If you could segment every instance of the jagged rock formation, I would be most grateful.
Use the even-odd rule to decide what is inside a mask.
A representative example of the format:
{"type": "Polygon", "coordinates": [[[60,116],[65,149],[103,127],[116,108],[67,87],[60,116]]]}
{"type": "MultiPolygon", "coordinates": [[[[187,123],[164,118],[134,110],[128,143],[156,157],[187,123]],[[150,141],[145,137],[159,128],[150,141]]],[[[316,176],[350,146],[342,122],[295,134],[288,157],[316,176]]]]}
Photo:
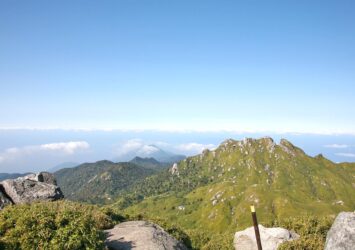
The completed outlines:
{"type": "MultiPolygon", "coordinates": [[[[260,236],[262,244],[262,248],[265,250],[276,250],[280,244],[286,241],[291,241],[299,238],[299,235],[286,229],[278,227],[279,228],[266,228],[261,225],[259,225],[260,236]]],[[[255,237],[254,227],[250,227],[242,231],[236,232],[234,238],[234,246],[236,250],[257,250],[257,245],[255,237]]]]}
{"type": "Polygon", "coordinates": [[[186,246],[185,246],[180,242],[166,232],[159,226],[155,224],[144,221],[129,221],[117,225],[112,229],[106,230],[107,238],[105,242],[108,248],[114,250],[128,250],[132,249],[143,250],[161,250],[170,249],[183,250],[187,250],[186,246]]]}
{"type": "Polygon", "coordinates": [[[10,179],[0,182],[0,209],[7,205],[12,204],[17,204],[30,203],[34,201],[52,201],[60,199],[64,197],[60,189],[56,184],[55,178],[52,174],[45,172],[41,172],[37,174],[31,174],[15,179],[10,179]]]}
{"type": "Polygon", "coordinates": [[[334,222],[331,228],[328,232],[326,241],[325,246],[325,250],[350,250],[354,249],[355,245],[355,212],[341,212],[337,217],[334,222]]]}

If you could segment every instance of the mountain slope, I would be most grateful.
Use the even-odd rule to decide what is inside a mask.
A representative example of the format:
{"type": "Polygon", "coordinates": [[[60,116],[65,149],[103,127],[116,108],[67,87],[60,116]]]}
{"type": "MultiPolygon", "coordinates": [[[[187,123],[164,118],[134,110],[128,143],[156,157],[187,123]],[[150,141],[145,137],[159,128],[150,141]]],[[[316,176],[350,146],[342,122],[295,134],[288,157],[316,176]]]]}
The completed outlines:
{"type": "Polygon", "coordinates": [[[156,172],[155,171],[132,163],[115,163],[108,161],[100,161],[93,163],[85,163],[78,166],[78,167],[60,170],[54,173],[58,183],[67,199],[92,203],[109,203],[112,198],[116,198],[118,195],[138,181],[156,172]]]}
{"type": "Polygon", "coordinates": [[[165,163],[162,163],[151,157],[149,158],[142,158],[137,156],[129,162],[137,165],[148,169],[159,170],[169,167],[169,164],[165,163]]]}
{"type": "Polygon", "coordinates": [[[297,216],[304,214],[329,215],[346,210],[350,211],[355,209],[355,164],[336,164],[321,156],[313,157],[309,156],[286,140],[281,140],[278,145],[271,138],[247,139],[242,141],[228,140],[223,143],[214,151],[205,150],[202,154],[183,160],[171,168],[149,177],[132,187],[131,192],[144,195],[145,199],[141,202],[126,209],[126,212],[131,214],[144,213],[148,216],[160,216],[176,222],[185,228],[194,229],[203,228],[213,232],[233,232],[237,228],[242,228],[250,225],[249,204],[255,204],[257,208],[260,222],[264,223],[280,217],[297,216]]]}

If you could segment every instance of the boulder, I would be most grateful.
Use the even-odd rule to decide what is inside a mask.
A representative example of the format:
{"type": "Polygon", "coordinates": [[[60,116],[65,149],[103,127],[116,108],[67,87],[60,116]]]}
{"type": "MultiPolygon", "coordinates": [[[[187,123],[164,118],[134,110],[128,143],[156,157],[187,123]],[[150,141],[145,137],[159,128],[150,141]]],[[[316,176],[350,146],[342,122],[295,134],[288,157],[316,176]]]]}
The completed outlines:
{"type": "Polygon", "coordinates": [[[51,184],[55,182],[54,177],[47,173],[40,173],[38,174],[31,174],[26,176],[11,180],[12,179],[5,180],[0,183],[2,187],[2,192],[15,204],[30,203],[34,201],[52,201],[60,199],[64,197],[62,192],[58,186],[51,184]]]}
{"type": "Polygon", "coordinates": [[[336,218],[332,226],[328,232],[325,245],[325,250],[353,250],[355,246],[355,212],[341,212],[336,218]]]}
{"type": "MultiPolygon", "coordinates": [[[[286,229],[278,227],[276,228],[266,228],[261,225],[259,225],[260,236],[263,250],[276,250],[280,244],[286,241],[294,240],[299,238],[299,235],[286,229]]],[[[257,243],[256,243],[254,227],[250,227],[242,231],[236,232],[234,238],[234,246],[236,250],[257,250],[257,243]]]]}
{"type": "Polygon", "coordinates": [[[130,249],[145,250],[164,250],[168,249],[187,250],[186,246],[184,245],[166,232],[159,226],[155,224],[149,222],[143,221],[129,221],[117,225],[112,229],[106,230],[107,238],[105,242],[106,246],[110,249],[115,250],[126,250],[130,249]]]}

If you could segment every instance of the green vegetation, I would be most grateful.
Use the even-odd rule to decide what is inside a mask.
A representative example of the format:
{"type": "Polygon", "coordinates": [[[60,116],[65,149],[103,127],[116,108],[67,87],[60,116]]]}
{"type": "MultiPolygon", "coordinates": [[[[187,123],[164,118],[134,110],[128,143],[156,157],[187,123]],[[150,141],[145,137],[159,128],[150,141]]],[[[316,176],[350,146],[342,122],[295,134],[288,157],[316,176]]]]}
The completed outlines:
{"type": "Polygon", "coordinates": [[[151,157],[149,158],[144,158],[136,156],[136,157],[131,160],[130,163],[133,163],[137,165],[148,169],[159,170],[167,168],[167,167],[171,165],[168,163],[162,163],[151,157]]]}
{"type": "Polygon", "coordinates": [[[300,149],[284,139],[278,146],[269,138],[263,138],[258,140],[249,139],[242,141],[227,140],[214,151],[205,151],[201,154],[179,162],[177,167],[178,171],[173,174],[171,170],[165,170],[155,175],[150,176],[133,186],[130,195],[140,195],[139,199],[131,199],[123,203],[123,198],[113,205],[122,208],[126,206],[125,213],[132,214],[141,213],[145,216],[159,216],[174,222],[186,230],[203,230],[217,234],[232,233],[250,226],[249,206],[254,203],[257,209],[260,223],[265,224],[277,219],[306,215],[335,215],[341,211],[352,211],[355,207],[354,189],[352,185],[355,181],[355,164],[336,164],[321,156],[313,157],[308,156],[300,149]]]}
{"type": "Polygon", "coordinates": [[[292,217],[281,221],[274,221],[270,226],[283,227],[296,232],[300,235],[300,238],[297,240],[284,243],[277,249],[282,250],[323,250],[327,234],[335,218],[330,216],[324,217],[320,217],[308,215],[309,216],[305,216],[297,218],[292,217]]]}
{"type": "MultiPolygon", "coordinates": [[[[104,161],[91,164],[85,164],[73,169],[64,169],[55,173],[59,184],[68,198],[88,202],[106,204],[99,212],[108,222],[104,225],[98,225],[93,218],[90,222],[75,222],[96,227],[92,235],[83,229],[84,236],[79,235],[75,238],[75,232],[63,237],[63,242],[71,242],[67,238],[72,235],[77,241],[92,247],[90,239],[95,237],[98,249],[102,241],[100,230],[112,223],[124,219],[119,215],[122,211],[127,219],[146,219],[158,224],[192,249],[232,249],[233,236],[235,232],[251,226],[249,207],[251,203],[256,206],[259,222],[266,226],[280,226],[293,230],[302,236],[299,240],[283,244],[280,249],[323,249],[326,234],[335,215],[342,211],[353,211],[355,207],[355,199],[353,195],[355,179],[355,164],[349,163],[335,164],[322,156],[310,157],[286,140],[282,140],[280,144],[275,144],[269,137],[257,140],[249,139],[242,141],[227,140],[214,151],[205,150],[202,154],[182,160],[173,168],[156,171],[151,160],[147,165],[140,165],[141,158],[134,163],[115,163],[104,161]],[[114,204],[107,204],[114,198],[114,204]]],[[[5,209],[1,214],[6,222],[0,224],[1,245],[38,242],[35,236],[24,233],[24,238],[18,237],[27,225],[20,223],[13,227],[15,214],[22,214],[32,218],[42,217],[33,215],[42,210],[38,207],[30,217],[31,212],[22,211],[24,206],[19,206],[18,211],[13,207],[5,209]]],[[[54,229],[49,233],[39,226],[35,230],[44,230],[40,237],[51,237],[46,242],[54,242],[58,231],[60,227],[54,218],[54,229]]],[[[88,220],[95,217],[84,213],[73,219],[88,220]]],[[[74,203],[63,203],[67,206],[85,206],[74,203]]],[[[85,211],[94,211],[92,206],[86,206],[85,211]]],[[[65,216],[65,212],[57,216],[65,216]]]]}
{"type": "Polygon", "coordinates": [[[258,140],[249,139],[242,141],[227,140],[214,151],[205,151],[200,155],[188,158],[178,163],[175,170],[167,169],[143,179],[130,187],[111,207],[123,209],[130,217],[139,215],[144,218],[159,222],[159,218],[172,222],[186,233],[190,241],[190,246],[194,249],[233,249],[233,236],[235,232],[252,226],[249,209],[250,204],[254,204],[257,208],[259,223],[269,226],[280,226],[294,231],[302,236],[299,240],[283,244],[280,249],[323,249],[326,235],[334,216],[341,211],[352,211],[355,207],[355,198],[352,194],[354,189],[352,185],[355,181],[355,164],[347,163],[336,164],[326,159],[322,156],[311,157],[284,139],[278,146],[269,138],[263,138],[258,140]]]}
{"type": "Polygon", "coordinates": [[[60,201],[56,202],[48,202],[34,203],[30,205],[21,205],[9,206],[0,212],[0,249],[31,249],[35,246],[39,249],[103,249],[104,245],[104,235],[102,230],[112,227],[121,217],[117,214],[113,214],[111,210],[101,211],[98,207],[94,206],[65,201],[60,201]]]}
{"type": "Polygon", "coordinates": [[[155,173],[155,170],[131,163],[115,163],[108,161],[100,161],[95,163],[86,163],[74,168],[69,168],[60,170],[54,173],[58,183],[61,188],[66,198],[70,200],[86,202],[94,204],[106,204],[112,202],[112,199],[116,198],[127,189],[140,180],[155,173]]]}
{"type": "MultiPolygon", "coordinates": [[[[56,202],[48,202],[34,203],[30,205],[19,205],[6,207],[4,210],[0,211],[0,249],[33,249],[33,246],[38,246],[38,249],[103,249],[104,235],[102,230],[110,228],[124,220],[147,220],[157,224],[164,228],[167,232],[182,242],[191,249],[196,250],[233,249],[233,237],[234,233],[215,233],[209,230],[203,229],[192,229],[186,230],[173,221],[159,217],[151,217],[140,214],[132,215],[125,218],[120,215],[120,211],[111,208],[107,206],[101,208],[96,206],[83,204],[67,201],[58,201],[56,202]]],[[[320,250],[324,248],[325,237],[334,219],[333,217],[326,217],[305,216],[288,218],[282,220],[276,220],[264,226],[280,226],[296,232],[301,235],[300,239],[292,242],[288,242],[281,245],[279,249],[286,250],[305,249],[320,250]]]]}

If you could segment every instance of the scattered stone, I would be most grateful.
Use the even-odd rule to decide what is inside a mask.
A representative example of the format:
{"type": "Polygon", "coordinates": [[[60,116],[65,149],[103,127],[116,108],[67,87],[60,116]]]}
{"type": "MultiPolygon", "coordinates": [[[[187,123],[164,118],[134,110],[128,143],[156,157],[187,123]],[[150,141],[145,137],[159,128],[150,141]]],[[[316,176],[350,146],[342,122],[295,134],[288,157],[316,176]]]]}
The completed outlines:
{"type": "Polygon", "coordinates": [[[178,241],[170,235],[159,226],[155,224],[149,222],[143,221],[129,221],[117,225],[112,229],[105,231],[107,236],[105,243],[108,248],[114,250],[128,250],[132,249],[151,250],[163,250],[170,249],[183,250],[187,250],[187,247],[182,243],[178,241]]]}
{"type": "Polygon", "coordinates": [[[333,205],[339,205],[343,206],[344,204],[345,203],[341,200],[334,202],[333,205]]]}
{"type": "MultiPolygon", "coordinates": [[[[280,244],[286,241],[294,240],[299,238],[299,235],[286,229],[278,227],[279,228],[266,228],[259,224],[259,228],[262,245],[263,250],[276,250],[280,244]]],[[[234,246],[236,250],[241,250],[239,249],[248,250],[257,250],[257,245],[255,237],[254,227],[250,227],[242,231],[236,232],[234,238],[234,246]]]]}
{"type": "Polygon", "coordinates": [[[336,218],[331,228],[328,232],[325,245],[325,250],[353,250],[355,245],[355,212],[341,212],[336,218]]]}
{"type": "Polygon", "coordinates": [[[185,206],[181,205],[179,207],[178,205],[178,210],[180,210],[184,211],[185,210],[185,206]]]}

